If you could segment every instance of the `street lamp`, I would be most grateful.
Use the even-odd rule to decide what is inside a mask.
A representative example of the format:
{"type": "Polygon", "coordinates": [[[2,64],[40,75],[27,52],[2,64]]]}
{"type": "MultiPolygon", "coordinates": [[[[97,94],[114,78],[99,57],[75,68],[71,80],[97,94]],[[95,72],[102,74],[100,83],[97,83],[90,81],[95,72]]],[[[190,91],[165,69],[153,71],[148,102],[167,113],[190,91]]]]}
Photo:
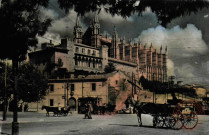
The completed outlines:
{"type": "Polygon", "coordinates": [[[6,83],[7,73],[7,62],[5,62],[5,76],[4,77],[5,81],[4,94],[4,101],[3,114],[3,121],[6,121],[6,117],[7,107],[7,98],[6,87],[7,81],[6,83]]]}
{"type": "Polygon", "coordinates": [[[1,121],[6,121],[6,117],[7,107],[7,95],[6,91],[7,77],[7,63],[5,60],[4,67],[4,69],[3,68],[1,65],[0,68],[0,69],[4,70],[4,94],[3,92],[4,95],[4,99],[3,110],[3,120],[1,121]]]}
{"type": "Polygon", "coordinates": [[[82,76],[82,99],[83,97],[83,90],[84,88],[83,83],[85,76],[82,76]]]}
{"type": "Polygon", "coordinates": [[[67,80],[67,107],[69,105],[68,102],[68,97],[69,85],[69,80],[67,80]]]}
{"type": "Polygon", "coordinates": [[[18,64],[19,66],[18,61],[18,59],[17,58],[13,60],[12,59],[12,63],[14,75],[14,104],[15,102],[14,107],[13,115],[12,130],[12,135],[19,135],[19,130],[18,115],[18,86],[17,88],[18,80],[17,76],[18,70],[18,64]]]}

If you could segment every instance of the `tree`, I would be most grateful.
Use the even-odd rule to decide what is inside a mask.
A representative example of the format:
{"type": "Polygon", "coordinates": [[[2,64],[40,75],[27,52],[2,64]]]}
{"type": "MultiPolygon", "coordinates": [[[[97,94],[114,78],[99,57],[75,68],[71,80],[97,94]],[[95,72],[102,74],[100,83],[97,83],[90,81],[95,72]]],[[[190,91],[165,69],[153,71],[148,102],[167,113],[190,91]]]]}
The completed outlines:
{"type": "Polygon", "coordinates": [[[24,102],[35,102],[39,101],[45,97],[47,93],[48,86],[47,79],[40,73],[39,73],[38,69],[35,68],[32,64],[28,63],[21,65],[19,69],[18,80],[18,87],[19,93],[22,93],[19,96],[19,100],[21,100],[24,102]]]}
{"type": "Polygon", "coordinates": [[[0,30],[1,28],[0,34],[0,38],[2,43],[5,43],[5,45],[1,45],[0,52],[0,58],[3,59],[7,58],[12,60],[21,61],[25,59],[25,55],[29,49],[29,47],[34,47],[38,43],[36,38],[37,34],[43,35],[47,29],[50,24],[51,20],[46,18],[46,19],[41,18],[40,15],[40,7],[42,6],[46,7],[48,2],[48,0],[3,0],[1,1],[0,14],[0,30]]]}
{"type": "Polygon", "coordinates": [[[79,14],[83,15],[87,12],[92,11],[100,11],[102,7],[103,8],[104,8],[106,12],[111,14],[113,15],[117,14],[122,16],[126,18],[134,13],[138,13],[138,15],[142,15],[142,12],[148,7],[152,8],[151,9],[153,13],[154,12],[158,18],[159,23],[164,26],[168,23],[174,18],[182,16],[187,15],[193,12],[195,13],[199,10],[205,7],[209,7],[209,3],[208,0],[84,0],[58,0],[59,5],[60,3],[60,8],[65,9],[66,12],[73,8],[79,14]]]}
{"type": "MultiPolygon", "coordinates": [[[[27,102],[36,102],[42,100],[40,99],[44,99],[44,97],[47,93],[48,85],[47,80],[32,64],[28,63],[24,63],[19,67],[18,80],[18,88],[19,92],[18,101],[27,102]]],[[[11,98],[11,95],[13,92],[12,86],[14,85],[14,81],[11,79],[13,75],[11,71],[11,67],[10,65],[7,69],[7,75],[5,79],[4,74],[4,69],[1,69],[0,72],[0,95],[0,101],[3,101],[4,95],[5,80],[6,78],[7,85],[6,90],[7,88],[7,99],[11,98]]],[[[0,63],[0,67],[5,67],[4,63],[0,63]]]]}
{"type": "MultiPolygon", "coordinates": [[[[46,7],[48,3],[48,0],[1,0],[0,15],[0,30],[1,28],[0,35],[0,39],[2,43],[4,43],[5,44],[0,46],[0,59],[12,59],[13,76],[14,84],[17,84],[18,62],[19,62],[25,59],[25,56],[30,47],[35,47],[37,43],[37,39],[36,38],[37,34],[43,35],[47,29],[50,24],[51,20],[46,18],[44,18],[44,19],[40,17],[40,8],[41,6],[46,7]]],[[[12,134],[19,134],[19,129],[17,119],[17,106],[18,94],[17,85],[13,85],[14,90],[14,112],[12,126],[12,134]]]]}
{"type": "Polygon", "coordinates": [[[116,71],[116,69],[114,65],[112,64],[114,63],[108,63],[108,65],[106,65],[104,70],[106,74],[107,73],[110,73],[116,71]]]}

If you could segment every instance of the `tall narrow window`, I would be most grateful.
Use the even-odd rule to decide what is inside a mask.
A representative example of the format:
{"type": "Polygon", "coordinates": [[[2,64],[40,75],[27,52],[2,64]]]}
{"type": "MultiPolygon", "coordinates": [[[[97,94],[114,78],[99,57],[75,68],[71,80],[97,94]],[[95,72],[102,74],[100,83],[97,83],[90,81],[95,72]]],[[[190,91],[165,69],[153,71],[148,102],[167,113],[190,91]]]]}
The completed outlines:
{"type": "Polygon", "coordinates": [[[85,54],[85,48],[82,48],[82,53],[85,54]]]}
{"type": "Polygon", "coordinates": [[[71,91],[74,91],[74,84],[71,84],[71,91]]]}
{"type": "Polygon", "coordinates": [[[96,55],[96,51],[93,51],[93,54],[91,55],[95,56],[96,55]]]}
{"type": "Polygon", "coordinates": [[[52,99],[50,99],[50,106],[54,106],[54,100],[52,99]]]}
{"type": "Polygon", "coordinates": [[[78,61],[76,57],[75,61],[75,65],[78,65],[78,61]]]}
{"type": "Polygon", "coordinates": [[[88,54],[89,56],[91,52],[88,48],[88,54]]]}
{"type": "Polygon", "coordinates": [[[76,53],[78,53],[79,52],[79,48],[77,46],[76,48],[76,53]]]}
{"type": "Polygon", "coordinates": [[[62,59],[60,57],[58,60],[58,65],[61,66],[63,65],[62,59]]]}
{"type": "Polygon", "coordinates": [[[49,87],[50,92],[54,92],[54,85],[52,84],[50,84],[49,87]]]}
{"type": "Polygon", "coordinates": [[[93,68],[95,68],[95,62],[93,62],[93,68]]]}
{"type": "Polygon", "coordinates": [[[116,80],[116,84],[118,84],[118,80],[116,80]]]}
{"type": "Polygon", "coordinates": [[[92,91],[96,91],[96,83],[92,83],[92,91]]]}

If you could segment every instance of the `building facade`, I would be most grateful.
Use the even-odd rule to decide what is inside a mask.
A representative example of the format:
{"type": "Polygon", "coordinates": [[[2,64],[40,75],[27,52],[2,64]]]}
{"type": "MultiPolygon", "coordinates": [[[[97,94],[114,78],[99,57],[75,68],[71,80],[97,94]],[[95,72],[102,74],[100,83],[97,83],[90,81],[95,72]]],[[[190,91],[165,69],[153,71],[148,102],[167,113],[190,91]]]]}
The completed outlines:
{"type": "MultiPolygon", "coordinates": [[[[71,111],[77,112],[80,113],[82,107],[85,102],[82,101],[85,99],[90,101],[94,104],[98,106],[106,104],[112,104],[116,105],[116,109],[121,109],[122,105],[125,101],[128,96],[132,94],[132,86],[129,82],[131,81],[131,78],[127,76],[127,75],[120,71],[114,71],[116,72],[106,74],[104,75],[89,75],[85,77],[83,76],[78,76],[78,78],[53,79],[49,79],[49,86],[48,93],[44,100],[41,101],[37,103],[30,103],[29,106],[29,111],[41,111],[41,108],[43,105],[48,106],[56,107],[59,105],[58,104],[63,107],[67,106],[71,107],[71,111]]],[[[133,92],[133,95],[137,96],[137,91],[141,90],[139,88],[135,88],[133,92]]]]}
{"type": "Polygon", "coordinates": [[[84,33],[78,16],[74,29],[74,36],[73,40],[67,39],[62,39],[60,45],[55,46],[52,44],[42,44],[42,50],[37,51],[29,53],[29,57],[30,61],[36,65],[40,69],[42,73],[50,75],[51,74],[58,73],[54,76],[59,76],[60,71],[64,71],[70,73],[66,77],[70,77],[84,73],[93,73],[95,74],[100,73],[104,73],[104,69],[107,64],[111,62],[115,65],[117,70],[123,71],[130,75],[133,73],[138,80],[142,76],[151,81],[158,81],[163,82],[167,81],[167,47],[163,53],[162,46],[159,51],[158,51],[152,47],[152,43],[149,47],[140,43],[134,43],[130,41],[126,41],[125,38],[119,38],[117,31],[115,27],[111,38],[105,37],[100,34],[100,25],[97,13],[87,29],[84,33]]]}

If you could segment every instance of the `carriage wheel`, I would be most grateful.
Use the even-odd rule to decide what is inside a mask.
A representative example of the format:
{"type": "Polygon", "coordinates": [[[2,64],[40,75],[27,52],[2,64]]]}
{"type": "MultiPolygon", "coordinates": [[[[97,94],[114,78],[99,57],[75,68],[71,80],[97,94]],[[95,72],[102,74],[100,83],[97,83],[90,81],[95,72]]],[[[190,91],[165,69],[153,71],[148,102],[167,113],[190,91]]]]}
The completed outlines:
{"type": "Polygon", "coordinates": [[[165,119],[165,125],[168,129],[169,128],[173,127],[175,123],[175,119],[173,117],[169,116],[168,115],[165,119]]]}
{"type": "Polygon", "coordinates": [[[173,121],[174,119],[172,126],[170,126],[174,129],[181,129],[183,126],[183,122],[184,118],[182,114],[181,113],[179,114],[174,114],[172,117],[173,121]]]}
{"type": "Polygon", "coordinates": [[[197,126],[198,121],[198,117],[196,113],[194,112],[189,113],[191,114],[185,114],[184,117],[184,127],[187,129],[192,129],[197,126]]]}
{"type": "Polygon", "coordinates": [[[165,123],[165,117],[161,116],[158,116],[157,119],[156,123],[156,127],[163,127],[165,123]]]}

